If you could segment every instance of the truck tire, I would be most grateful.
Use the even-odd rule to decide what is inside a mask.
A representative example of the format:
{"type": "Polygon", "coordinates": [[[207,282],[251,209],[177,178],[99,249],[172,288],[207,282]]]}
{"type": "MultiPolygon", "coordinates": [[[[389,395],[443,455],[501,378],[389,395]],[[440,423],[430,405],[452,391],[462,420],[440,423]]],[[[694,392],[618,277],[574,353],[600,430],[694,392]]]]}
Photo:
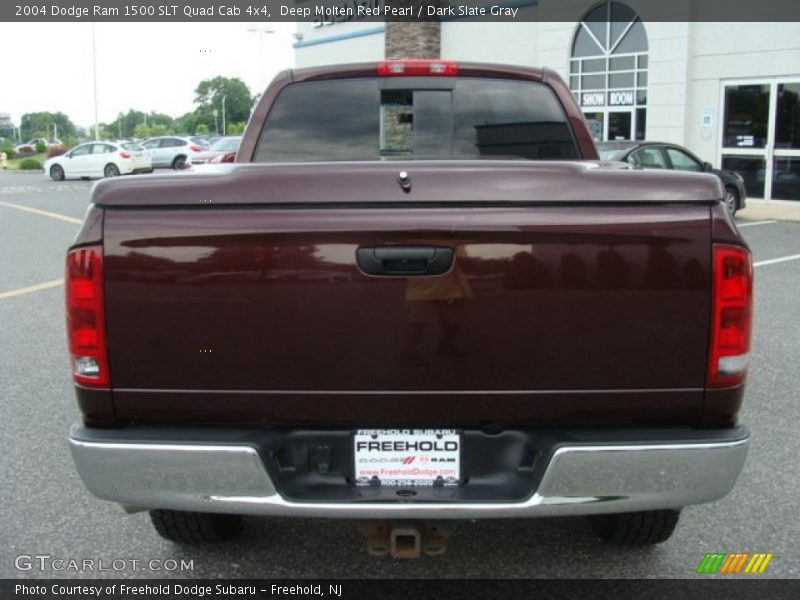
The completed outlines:
{"type": "Polygon", "coordinates": [[[594,515],[591,519],[594,532],[603,541],[612,545],[650,545],[664,542],[671,536],[677,524],[680,512],[679,510],[655,510],[642,512],[599,515],[594,515]]]}
{"type": "Polygon", "coordinates": [[[219,514],[189,512],[159,509],[150,511],[150,517],[153,525],[160,536],[165,539],[182,544],[197,545],[224,541],[232,538],[240,531],[242,518],[240,515],[219,514]]]}

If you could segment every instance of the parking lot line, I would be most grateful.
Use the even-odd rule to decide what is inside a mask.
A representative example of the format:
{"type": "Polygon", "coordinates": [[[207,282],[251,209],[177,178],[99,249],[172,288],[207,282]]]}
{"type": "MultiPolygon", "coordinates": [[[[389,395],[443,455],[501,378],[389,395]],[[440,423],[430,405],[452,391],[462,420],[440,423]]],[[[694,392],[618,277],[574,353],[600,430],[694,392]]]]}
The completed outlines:
{"type": "Polygon", "coordinates": [[[739,223],[737,224],[739,228],[744,227],[760,225],[779,223],[775,220],[764,220],[762,221],[756,221],[739,223]]]}
{"type": "Polygon", "coordinates": [[[70,223],[80,225],[84,222],[82,220],[57,213],[46,211],[25,206],[6,202],[0,201],[0,206],[3,206],[20,210],[64,221],[70,223]]]}
{"type": "Polygon", "coordinates": [[[795,254],[797,255],[793,255],[766,260],[757,262],[753,264],[754,267],[758,267],[790,261],[796,260],[800,260],[800,254],[795,254]]]}
{"type": "Polygon", "coordinates": [[[30,286],[23,287],[10,290],[4,292],[0,292],[0,299],[4,299],[24,294],[30,293],[63,285],[64,281],[63,279],[58,279],[44,282],[30,286]]]}

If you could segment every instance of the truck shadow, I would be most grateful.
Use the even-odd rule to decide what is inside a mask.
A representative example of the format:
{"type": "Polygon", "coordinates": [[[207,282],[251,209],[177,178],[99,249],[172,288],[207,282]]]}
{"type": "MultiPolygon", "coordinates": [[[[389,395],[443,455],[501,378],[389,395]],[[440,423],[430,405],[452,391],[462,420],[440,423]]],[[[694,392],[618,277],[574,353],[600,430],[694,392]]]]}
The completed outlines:
{"type": "Polygon", "coordinates": [[[190,548],[171,545],[174,558],[194,559],[193,577],[220,576],[250,578],[384,578],[389,577],[430,578],[508,578],[588,576],[593,577],[620,577],[617,567],[622,563],[633,569],[636,563],[650,563],[654,551],[637,548],[617,548],[604,545],[593,536],[586,518],[550,518],[546,519],[461,521],[450,537],[445,555],[408,560],[374,557],[367,553],[365,540],[352,521],[317,519],[282,519],[246,518],[243,534],[231,542],[219,545],[190,548]]]}

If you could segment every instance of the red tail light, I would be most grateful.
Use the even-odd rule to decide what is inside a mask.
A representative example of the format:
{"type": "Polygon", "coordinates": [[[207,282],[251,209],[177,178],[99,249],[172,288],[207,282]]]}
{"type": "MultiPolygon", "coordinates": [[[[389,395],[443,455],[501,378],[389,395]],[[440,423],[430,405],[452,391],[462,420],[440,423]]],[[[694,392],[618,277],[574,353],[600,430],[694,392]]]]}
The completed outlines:
{"type": "Polygon", "coordinates": [[[750,341],[752,317],[752,292],[753,274],[750,253],[746,250],[735,246],[715,245],[713,251],[712,322],[707,381],[707,387],[728,387],[740,384],[744,380],[749,360],[750,341]]]}
{"type": "Polygon", "coordinates": [[[231,163],[235,162],[236,152],[229,152],[229,153],[218,155],[209,160],[210,163],[231,163]]]}
{"type": "Polygon", "coordinates": [[[401,60],[389,60],[379,62],[376,69],[376,75],[382,76],[456,76],[458,72],[458,66],[456,62],[452,61],[447,61],[423,59],[403,59],[401,60]]]}
{"type": "Polygon", "coordinates": [[[125,151],[120,151],[119,154],[120,157],[124,159],[129,159],[131,156],[129,152],[125,151]]]}
{"type": "Polygon", "coordinates": [[[77,248],[68,253],[66,263],[65,284],[68,342],[74,380],[78,384],[95,387],[107,387],[109,383],[109,376],[105,332],[102,265],[102,247],[100,245],[77,248]]]}
{"type": "Polygon", "coordinates": [[[191,151],[196,152],[201,152],[202,150],[199,146],[195,145],[190,145],[189,148],[191,151]]]}

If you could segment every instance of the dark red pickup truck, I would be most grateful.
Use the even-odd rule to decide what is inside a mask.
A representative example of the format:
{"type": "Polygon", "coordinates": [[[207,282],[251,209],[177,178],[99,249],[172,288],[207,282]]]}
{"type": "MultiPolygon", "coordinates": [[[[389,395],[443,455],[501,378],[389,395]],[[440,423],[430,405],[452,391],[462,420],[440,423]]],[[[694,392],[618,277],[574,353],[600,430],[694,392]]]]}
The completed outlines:
{"type": "Polygon", "coordinates": [[[601,538],[615,543],[655,543],[669,538],[681,507],[720,499],[732,488],[745,460],[749,433],[736,423],[749,355],[752,273],[749,251],[722,202],[723,190],[716,176],[642,170],[599,161],[579,109],[561,78],[546,70],[435,61],[394,61],[284,72],[271,84],[252,115],[235,164],[202,172],[102,181],[93,188],[91,210],[67,257],[67,314],[72,365],[83,424],[72,429],[69,442],[79,472],[89,490],[130,510],[149,510],[159,534],[177,541],[208,541],[232,535],[244,515],[354,518],[385,522],[369,534],[371,550],[401,556],[441,550],[432,523],[451,519],[590,515],[601,538]]]}

